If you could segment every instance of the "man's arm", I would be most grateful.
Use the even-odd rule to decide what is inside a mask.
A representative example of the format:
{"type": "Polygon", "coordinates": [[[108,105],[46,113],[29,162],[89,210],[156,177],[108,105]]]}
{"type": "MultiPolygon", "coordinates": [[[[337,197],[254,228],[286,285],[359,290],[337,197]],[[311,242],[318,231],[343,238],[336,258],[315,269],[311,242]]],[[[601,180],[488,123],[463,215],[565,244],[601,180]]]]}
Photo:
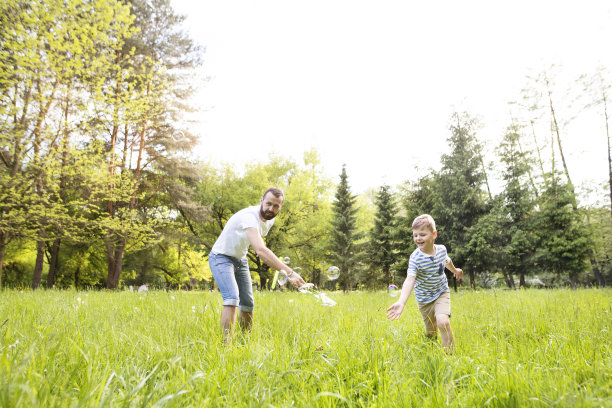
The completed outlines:
{"type": "Polygon", "coordinates": [[[254,228],[246,228],[246,234],[252,247],[260,258],[269,266],[277,270],[283,270],[287,272],[287,277],[293,286],[299,287],[305,284],[305,282],[300,275],[296,273],[279,259],[269,248],[267,248],[259,232],[254,228]]]}

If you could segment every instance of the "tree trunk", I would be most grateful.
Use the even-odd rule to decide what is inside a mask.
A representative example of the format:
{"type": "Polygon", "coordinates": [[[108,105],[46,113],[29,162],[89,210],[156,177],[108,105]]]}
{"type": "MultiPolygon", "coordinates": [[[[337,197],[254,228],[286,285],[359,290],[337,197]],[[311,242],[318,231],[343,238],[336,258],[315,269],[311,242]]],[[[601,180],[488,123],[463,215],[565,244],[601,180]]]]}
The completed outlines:
{"type": "Polygon", "coordinates": [[[39,240],[37,243],[37,255],[36,257],[34,273],[32,285],[32,289],[36,289],[39,287],[42,277],[42,273],[44,261],[45,241],[39,240]]]}
{"type": "Polygon", "coordinates": [[[78,265],[75,271],[74,279],[75,289],[78,289],[79,285],[80,269],[80,265],[78,265]]]}
{"type": "Polygon", "coordinates": [[[318,268],[314,268],[312,274],[312,279],[313,283],[316,283],[318,288],[321,288],[321,270],[318,268]]]}
{"type": "Polygon", "coordinates": [[[514,280],[511,273],[507,273],[506,271],[502,270],[502,274],[507,285],[509,289],[515,289],[514,280]]]}
{"type": "MultiPolygon", "coordinates": [[[[528,176],[535,195],[537,201],[539,199],[539,195],[538,190],[534,181],[533,177],[532,176],[531,167],[530,165],[527,169],[528,176]]],[[[519,148],[521,154],[524,154],[521,143],[520,142],[520,135],[517,140],[519,148]]],[[[538,153],[539,155],[539,150],[538,153]]]]}
{"type": "MultiPolygon", "coordinates": [[[[63,137],[60,143],[61,155],[60,179],[59,190],[59,196],[63,203],[67,203],[66,196],[66,178],[65,169],[68,159],[68,143],[69,139],[68,122],[70,104],[69,95],[71,88],[69,85],[66,89],[66,94],[65,98],[66,102],[64,110],[64,124],[63,137]]],[[[50,253],[51,253],[49,261],[49,270],[47,278],[47,288],[52,288],[55,284],[58,266],[58,257],[60,248],[61,240],[60,238],[56,238],[53,243],[50,253]]]]}
{"type": "Polygon", "coordinates": [[[122,264],[125,248],[125,238],[122,237],[118,239],[118,242],[114,242],[113,236],[107,236],[106,242],[108,266],[107,287],[109,289],[117,289],[119,282],[122,269],[122,264]]]}
{"type": "Polygon", "coordinates": [[[344,285],[344,291],[345,293],[349,292],[350,288],[349,276],[350,276],[348,272],[345,276],[344,285]]]}
{"type": "Polygon", "coordinates": [[[605,287],[605,279],[601,273],[601,270],[597,261],[595,261],[593,255],[590,260],[592,267],[592,268],[596,282],[597,287],[605,287]]]}
{"type": "MultiPolygon", "coordinates": [[[[470,287],[473,291],[474,290],[476,289],[475,278],[475,273],[473,270],[469,269],[468,273],[470,281],[470,287]]],[[[456,288],[456,282],[455,284],[455,290],[456,288]]]]}
{"type": "Polygon", "coordinates": [[[540,168],[541,173],[543,178],[545,179],[545,174],[544,167],[539,146],[537,142],[537,138],[535,132],[534,125],[533,127],[534,122],[532,120],[531,123],[532,133],[536,150],[538,157],[538,161],[540,168]]]}
{"type": "Polygon", "coordinates": [[[570,287],[572,290],[576,290],[577,286],[577,275],[575,274],[571,274],[570,277],[570,287]]]}
{"type": "Polygon", "coordinates": [[[610,137],[608,121],[607,106],[607,99],[604,91],[603,98],[604,110],[607,141],[608,154],[609,176],[609,180],[610,202],[610,213],[612,217],[612,160],[611,141],[610,137]]]}
{"type": "MultiPolygon", "coordinates": [[[[551,113],[558,146],[564,170],[572,196],[572,206],[575,211],[577,208],[577,203],[576,203],[574,187],[570,177],[564,154],[560,138],[560,133],[558,124],[553,106],[552,98],[550,89],[548,89],[548,95],[551,113]]],[[[549,85],[547,80],[546,81],[547,89],[549,85]]]]}
{"type": "Polygon", "coordinates": [[[47,278],[47,288],[51,288],[54,286],[56,278],[56,274],[58,263],[58,257],[60,248],[61,240],[58,238],[54,240],[53,245],[51,249],[51,254],[49,262],[49,270],[47,278]]]}
{"type": "Polygon", "coordinates": [[[3,265],[3,262],[8,244],[9,240],[7,234],[2,232],[0,232],[0,290],[2,287],[3,265]]]}
{"type": "Polygon", "coordinates": [[[519,274],[519,288],[526,288],[526,286],[525,275],[523,271],[520,271],[519,274]]]}
{"type": "Polygon", "coordinates": [[[484,161],[484,160],[481,153],[480,155],[480,151],[478,157],[479,157],[483,173],[488,194],[489,199],[492,200],[492,195],[488,179],[488,177],[484,161]]]}

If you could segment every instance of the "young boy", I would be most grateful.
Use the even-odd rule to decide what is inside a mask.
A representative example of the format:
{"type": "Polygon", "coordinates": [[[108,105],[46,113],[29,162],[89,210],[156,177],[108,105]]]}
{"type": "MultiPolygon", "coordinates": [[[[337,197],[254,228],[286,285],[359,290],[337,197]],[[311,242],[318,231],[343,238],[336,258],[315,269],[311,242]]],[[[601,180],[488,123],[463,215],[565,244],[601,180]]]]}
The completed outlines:
{"type": "Polygon", "coordinates": [[[440,329],[444,350],[451,355],[454,350],[454,337],[451,329],[450,318],[451,314],[450,305],[450,291],[444,270],[445,266],[452,272],[457,279],[461,279],[463,275],[462,269],[455,267],[448,255],[444,245],[435,245],[434,242],[437,236],[435,222],[430,215],[424,214],[415,218],[412,225],[413,239],[417,247],[411,255],[406,279],[403,285],[399,300],[388,308],[387,318],[393,320],[399,318],[413,289],[418,306],[424,320],[427,336],[435,337],[438,329],[440,329]]]}

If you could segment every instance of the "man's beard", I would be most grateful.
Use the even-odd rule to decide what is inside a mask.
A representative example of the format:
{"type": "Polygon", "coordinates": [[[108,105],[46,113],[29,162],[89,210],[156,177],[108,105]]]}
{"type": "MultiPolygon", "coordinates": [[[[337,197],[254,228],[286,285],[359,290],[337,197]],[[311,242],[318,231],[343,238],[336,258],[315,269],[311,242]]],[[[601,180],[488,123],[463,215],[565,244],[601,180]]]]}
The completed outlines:
{"type": "Polygon", "coordinates": [[[263,206],[264,205],[260,206],[260,216],[265,220],[270,220],[274,218],[275,218],[276,214],[275,214],[271,211],[264,212],[263,207],[263,206]]]}

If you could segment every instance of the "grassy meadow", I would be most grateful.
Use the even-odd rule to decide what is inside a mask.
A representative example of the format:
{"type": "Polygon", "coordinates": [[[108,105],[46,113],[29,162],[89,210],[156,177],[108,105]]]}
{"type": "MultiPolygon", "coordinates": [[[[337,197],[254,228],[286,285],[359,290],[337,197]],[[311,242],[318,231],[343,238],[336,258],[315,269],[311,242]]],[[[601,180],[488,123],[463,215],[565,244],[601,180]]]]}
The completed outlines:
{"type": "Polygon", "coordinates": [[[446,357],[439,342],[426,339],[413,296],[399,321],[391,322],[385,318],[386,308],[395,300],[384,292],[328,293],[338,304],[333,307],[322,307],[311,294],[256,292],[255,326],[250,333],[238,334],[231,346],[222,345],[219,325],[221,296],[211,292],[128,292],[26,291],[0,290],[0,407],[340,407],[344,406],[397,407],[430,407],[451,406],[474,407],[612,407],[612,289],[584,289],[580,290],[461,291],[451,293],[456,353],[446,357]]]}

